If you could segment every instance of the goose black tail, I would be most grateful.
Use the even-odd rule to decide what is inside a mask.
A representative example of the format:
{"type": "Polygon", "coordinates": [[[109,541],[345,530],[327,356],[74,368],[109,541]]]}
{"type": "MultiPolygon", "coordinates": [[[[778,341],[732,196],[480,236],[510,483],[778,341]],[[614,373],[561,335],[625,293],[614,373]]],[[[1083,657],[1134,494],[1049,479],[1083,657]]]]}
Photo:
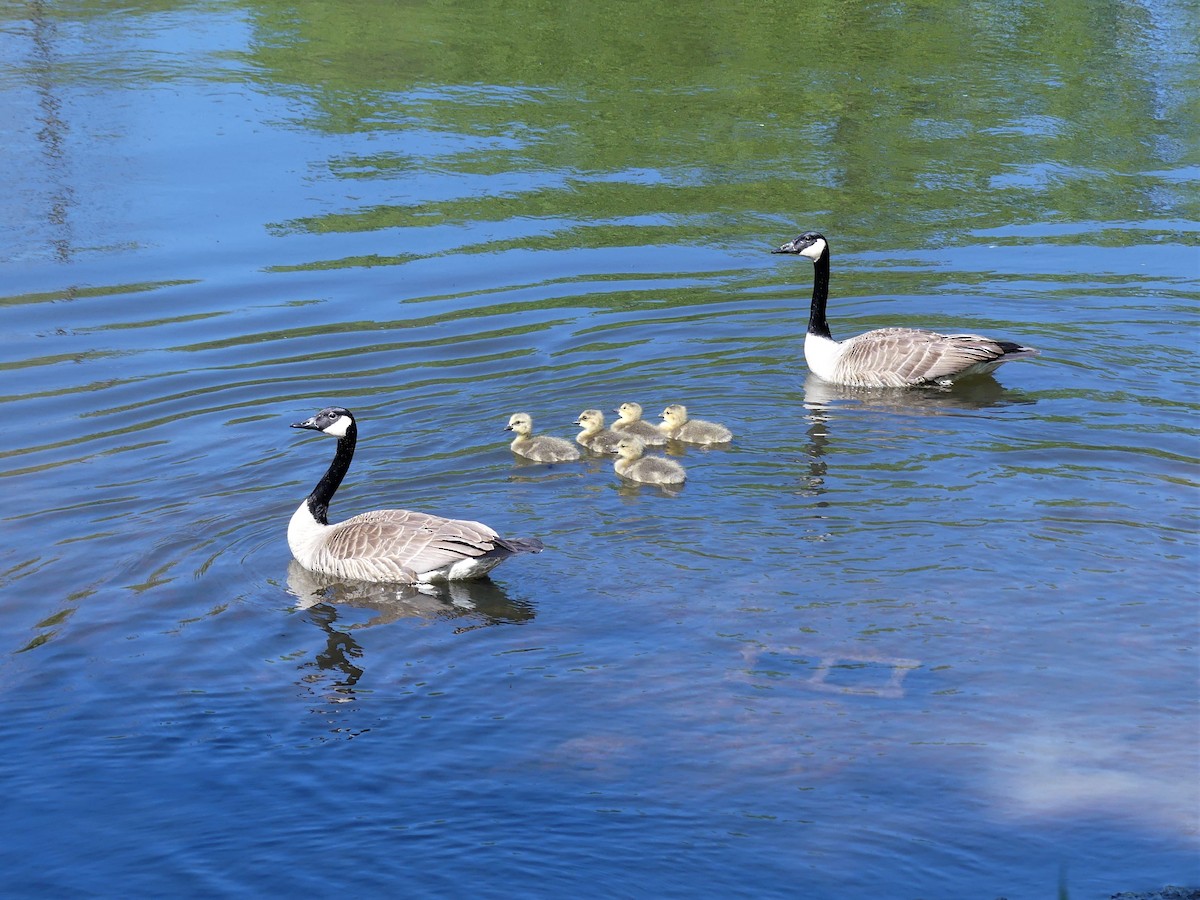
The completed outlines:
{"type": "Polygon", "coordinates": [[[544,544],[539,539],[533,538],[497,538],[495,542],[497,549],[501,548],[511,554],[526,553],[536,553],[541,552],[544,548],[544,544]]]}
{"type": "Polygon", "coordinates": [[[1000,340],[995,342],[1003,352],[1004,356],[1012,358],[1033,356],[1038,355],[1039,351],[1033,348],[1025,346],[1009,341],[1000,340]]]}

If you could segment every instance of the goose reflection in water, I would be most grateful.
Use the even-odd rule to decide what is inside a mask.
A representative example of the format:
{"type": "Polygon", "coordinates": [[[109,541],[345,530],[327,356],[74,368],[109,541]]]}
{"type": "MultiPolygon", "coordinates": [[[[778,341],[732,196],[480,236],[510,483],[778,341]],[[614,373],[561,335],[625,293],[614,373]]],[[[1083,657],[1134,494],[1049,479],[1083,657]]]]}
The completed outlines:
{"type": "Polygon", "coordinates": [[[287,579],[288,590],[296,599],[297,608],[311,612],[321,607],[321,621],[314,615],[314,621],[328,630],[322,622],[327,616],[329,625],[339,618],[348,618],[340,609],[360,609],[375,613],[369,620],[345,623],[342,627],[348,630],[377,626],[411,618],[464,620],[455,633],[501,624],[518,624],[532,620],[536,612],[531,603],[510,599],[502,587],[487,579],[468,582],[453,582],[443,585],[402,585],[349,580],[310,571],[292,559],[289,565],[287,579]]]}
{"type": "Polygon", "coordinates": [[[936,414],[949,410],[968,411],[1012,405],[1033,405],[1036,399],[1019,390],[1006,388],[989,375],[969,378],[947,386],[934,385],[917,388],[860,387],[832,384],[810,374],[804,382],[804,404],[810,411],[821,412],[833,406],[856,406],[869,409],[936,414]]]}
{"type": "Polygon", "coordinates": [[[969,412],[1012,405],[1031,405],[1037,402],[1035,398],[1021,391],[1005,388],[990,375],[967,378],[946,386],[933,385],[913,388],[861,387],[832,384],[809,374],[804,383],[804,405],[807,410],[809,474],[802,493],[815,496],[824,492],[824,480],[827,474],[826,452],[830,442],[830,414],[838,410],[858,408],[878,411],[925,415],[969,412]]]}
{"type": "Polygon", "coordinates": [[[322,705],[311,711],[325,718],[328,730],[342,738],[353,738],[371,729],[363,724],[356,705],[362,696],[358,684],[367,671],[364,647],[355,637],[357,630],[407,619],[452,620],[459,624],[453,629],[455,634],[500,624],[517,624],[532,620],[535,614],[532,604],[510,599],[501,587],[488,580],[419,586],[353,581],[310,571],[293,559],[287,571],[287,588],[305,617],[324,632],[325,644],[310,659],[300,662],[300,686],[322,697],[322,705]]]}

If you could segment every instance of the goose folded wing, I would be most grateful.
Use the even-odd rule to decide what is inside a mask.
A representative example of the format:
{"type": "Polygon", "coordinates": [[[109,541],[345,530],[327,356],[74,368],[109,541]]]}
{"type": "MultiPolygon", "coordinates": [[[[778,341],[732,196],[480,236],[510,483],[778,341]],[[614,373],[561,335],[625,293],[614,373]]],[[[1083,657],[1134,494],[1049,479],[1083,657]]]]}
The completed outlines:
{"type": "Polygon", "coordinates": [[[870,332],[848,342],[839,364],[847,370],[857,372],[872,372],[896,386],[912,385],[952,377],[975,365],[993,362],[1004,355],[1004,351],[996,342],[984,337],[969,334],[945,335],[932,332],[900,328],[889,328],[870,332]]]}
{"type": "Polygon", "coordinates": [[[996,341],[982,336],[971,334],[944,335],[936,361],[931,364],[928,375],[924,376],[926,380],[934,380],[959,374],[974,366],[999,362],[1005,355],[1005,349],[996,341]]]}
{"type": "Polygon", "coordinates": [[[419,574],[434,571],[463,559],[482,556],[494,548],[497,536],[493,530],[478,522],[455,520],[404,510],[377,510],[347,519],[335,527],[327,542],[327,549],[341,559],[387,560],[419,574]]]}

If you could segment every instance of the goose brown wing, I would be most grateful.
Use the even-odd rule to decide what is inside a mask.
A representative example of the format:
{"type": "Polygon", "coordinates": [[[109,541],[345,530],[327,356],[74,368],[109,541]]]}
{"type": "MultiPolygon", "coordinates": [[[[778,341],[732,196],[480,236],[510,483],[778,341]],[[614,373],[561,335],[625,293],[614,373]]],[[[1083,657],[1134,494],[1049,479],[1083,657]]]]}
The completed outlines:
{"type": "Polygon", "coordinates": [[[420,574],[433,571],[463,559],[482,556],[496,546],[497,534],[487,526],[477,522],[451,519],[403,510],[377,510],[353,517],[333,526],[325,545],[326,550],[337,559],[387,562],[420,574]]]}
{"type": "Polygon", "coordinates": [[[839,371],[846,374],[851,383],[873,384],[896,386],[913,385],[953,377],[973,366],[998,361],[1005,355],[1005,350],[995,341],[981,336],[968,334],[947,335],[916,329],[888,328],[869,332],[847,341],[838,363],[839,371]]]}

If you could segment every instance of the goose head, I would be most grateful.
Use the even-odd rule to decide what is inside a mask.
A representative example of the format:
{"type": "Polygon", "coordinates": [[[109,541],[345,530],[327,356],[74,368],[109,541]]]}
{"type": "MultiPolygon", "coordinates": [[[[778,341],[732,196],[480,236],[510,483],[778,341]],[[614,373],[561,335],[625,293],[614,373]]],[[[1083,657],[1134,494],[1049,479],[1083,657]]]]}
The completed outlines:
{"type": "Polygon", "coordinates": [[[819,259],[828,251],[828,241],[821,233],[810,231],[802,234],[771,252],[778,254],[794,254],[804,256],[814,261],[819,259]]]}
{"type": "Polygon", "coordinates": [[[640,420],[643,411],[641,405],[635,402],[624,402],[617,407],[614,411],[618,413],[622,421],[629,422],[640,420]]]}
{"type": "Polygon", "coordinates": [[[509,420],[508,424],[505,426],[505,430],[516,432],[518,435],[529,436],[532,430],[532,420],[528,413],[519,412],[512,415],[509,420]]]}
{"type": "Polygon", "coordinates": [[[602,429],[604,425],[604,417],[603,412],[597,409],[588,409],[579,414],[575,424],[590,430],[598,431],[602,429]]]}
{"type": "Polygon", "coordinates": [[[290,427],[317,431],[340,439],[346,437],[351,429],[356,429],[355,419],[350,411],[342,407],[333,406],[322,409],[313,416],[300,422],[292,423],[290,427]]]}
{"type": "Polygon", "coordinates": [[[619,442],[616,448],[618,456],[627,460],[634,460],[640,458],[644,452],[645,446],[642,440],[635,436],[625,436],[619,442]]]}
{"type": "Polygon", "coordinates": [[[688,422],[688,416],[686,406],[679,404],[672,404],[664,409],[662,416],[666,424],[672,428],[680,427],[688,422]]]}

